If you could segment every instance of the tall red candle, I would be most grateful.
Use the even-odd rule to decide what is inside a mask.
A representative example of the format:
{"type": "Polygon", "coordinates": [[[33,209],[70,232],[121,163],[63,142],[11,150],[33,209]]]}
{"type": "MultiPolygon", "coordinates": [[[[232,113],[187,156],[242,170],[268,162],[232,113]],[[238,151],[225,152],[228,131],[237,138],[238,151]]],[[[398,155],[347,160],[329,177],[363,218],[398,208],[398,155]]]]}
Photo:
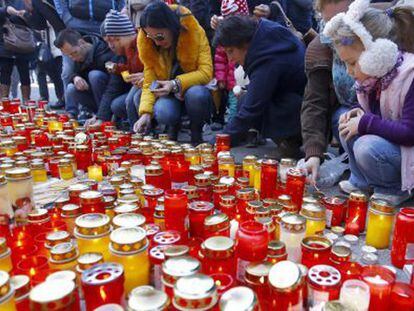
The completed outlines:
{"type": "Polygon", "coordinates": [[[301,170],[297,169],[289,169],[287,173],[286,185],[286,189],[287,193],[291,196],[293,203],[299,207],[299,208],[302,206],[302,202],[304,193],[306,180],[306,176],[301,170]]]}
{"type": "Polygon", "coordinates": [[[262,199],[267,198],[274,198],[277,185],[278,173],[277,169],[278,167],[278,161],[270,159],[266,159],[262,161],[261,168],[261,173],[260,196],[262,199]]]}
{"type": "Polygon", "coordinates": [[[212,203],[205,201],[195,201],[189,204],[189,222],[190,236],[195,237],[204,237],[204,222],[205,218],[213,214],[214,210],[214,207],[212,203]]]}
{"type": "Polygon", "coordinates": [[[390,310],[391,298],[391,294],[392,288],[395,282],[395,275],[388,269],[384,267],[380,266],[372,265],[374,266],[367,266],[363,268],[361,277],[363,281],[369,285],[370,289],[370,302],[369,311],[383,311],[390,310]]]}
{"type": "Polygon", "coordinates": [[[414,310],[414,288],[413,288],[409,285],[404,283],[396,282],[393,287],[392,289],[391,296],[391,301],[390,310],[414,310]]]}
{"type": "Polygon", "coordinates": [[[185,234],[187,230],[186,225],[186,220],[188,213],[188,209],[187,204],[188,200],[186,195],[184,191],[179,189],[175,190],[167,190],[165,194],[165,200],[164,204],[165,208],[165,224],[167,230],[177,230],[182,233],[185,234]]]}
{"type": "Polygon", "coordinates": [[[398,214],[395,225],[391,253],[391,261],[393,265],[400,269],[402,269],[404,265],[410,262],[414,262],[414,208],[402,208],[398,214]]]}
{"type": "Polygon", "coordinates": [[[348,204],[348,211],[346,219],[345,229],[345,233],[348,234],[358,235],[365,230],[366,217],[368,208],[368,198],[364,193],[360,192],[352,192],[349,197],[348,204]]]}

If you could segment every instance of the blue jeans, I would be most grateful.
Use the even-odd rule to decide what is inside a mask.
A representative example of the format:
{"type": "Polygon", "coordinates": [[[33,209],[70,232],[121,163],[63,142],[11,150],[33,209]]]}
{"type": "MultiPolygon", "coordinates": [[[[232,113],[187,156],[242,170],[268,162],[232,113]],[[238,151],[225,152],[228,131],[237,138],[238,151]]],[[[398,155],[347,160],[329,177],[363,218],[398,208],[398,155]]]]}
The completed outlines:
{"type": "Polygon", "coordinates": [[[141,94],[141,89],[133,86],[129,92],[118,97],[112,101],[111,105],[111,109],[113,113],[118,120],[125,120],[127,119],[130,125],[130,129],[132,130],[133,126],[139,118],[136,106],[139,102],[141,94]]]}
{"type": "Polygon", "coordinates": [[[65,92],[66,92],[68,84],[70,83],[70,80],[69,80],[73,73],[74,67],[74,63],[68,56],[64,55],[62,55],[62,71],[61,75],[65,92]]]}
{"type": "Polygon", "coordinates": [[[335,137],[338,142],[340,141],[338,126],[339,126],[339,120],[341,115],[351,110],[351,107],[341,105],[337,110],[333,112],[331,121],[333,137],[335,137]]]}
{"type": "Polygon", "coordinates": [[[356,187],[362,189],[366,189],[373,186],[375,193],[399,195],[405,194],[401,190],[401,155],[400,146],[392,143],[382,137],[375,135],[364,135],[362,136],[357,136],[347,141],[340,137],[342,146],[348,154],[351,173],[349,181],[356,187]]]}
{"type": "Polygon", "coordinates": [[[73,83],[71,83],[67,86],[65,107],[66,111],[76,117],[78,116],[79,110],[79,105],[81,105],[91,112],[96,113],[103,94],[109,80],[109,76],[107,73],[97,70],[93,70],[88,73],[88,78],[89,90],[85,91],[78,91],[75,87],[73,83]]]}

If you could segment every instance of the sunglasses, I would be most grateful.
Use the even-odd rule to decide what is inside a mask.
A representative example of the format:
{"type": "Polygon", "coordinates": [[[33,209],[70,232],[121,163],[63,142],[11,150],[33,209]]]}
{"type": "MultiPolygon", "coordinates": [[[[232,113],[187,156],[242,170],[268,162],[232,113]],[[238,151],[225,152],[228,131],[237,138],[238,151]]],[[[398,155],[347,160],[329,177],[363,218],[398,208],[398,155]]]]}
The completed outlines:
{"type": "Polygon", "coordinates": [[[146,34],[147,38],[149,38],[155,41],[156,41],[160,42],[165,40],[165,35],[161,33],[158,33],[153,36],[152,36],[147,33],[146,34]]]}

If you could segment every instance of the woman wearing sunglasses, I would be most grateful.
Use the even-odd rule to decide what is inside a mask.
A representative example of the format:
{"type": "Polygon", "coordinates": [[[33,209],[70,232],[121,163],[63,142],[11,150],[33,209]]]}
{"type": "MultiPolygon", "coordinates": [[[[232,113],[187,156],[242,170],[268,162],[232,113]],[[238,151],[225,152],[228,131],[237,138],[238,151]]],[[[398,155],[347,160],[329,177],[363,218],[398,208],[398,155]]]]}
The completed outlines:
{"type": "Polygon", "coordinates": [[[205,32],[188,9],[175,5],[169,6],[162,2],[156,2],[146,7],[140,19],[141,29],[139,33],[137,42],[140,57],[144,65],[144,82],[138,110],[140,118],[134,126],[134,131],[142,133],[148,131],[153,117],[157,120],[159,124],[169,125],[171,139],[176,139],[182,115],[185,111],[190,118],[191,140],[194,145],[202,142],[202,127],[209,118],[212,105],[212,98],[208,89],[204,86],[212,79],[213,71],[210,47],[205,32]]]}

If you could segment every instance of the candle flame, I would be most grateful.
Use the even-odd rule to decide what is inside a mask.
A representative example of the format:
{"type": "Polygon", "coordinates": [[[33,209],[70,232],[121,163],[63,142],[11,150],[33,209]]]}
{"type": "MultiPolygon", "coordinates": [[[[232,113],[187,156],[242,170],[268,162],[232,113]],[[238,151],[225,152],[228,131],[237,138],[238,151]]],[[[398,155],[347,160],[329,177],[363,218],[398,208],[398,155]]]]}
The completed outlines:
{"type": "Polygon", "coordinates": [[[104,287],[101,287],[100,290],[100,294],[103,301],[106,301],[107,295],[104,289],[104,287]]]}
{"type": "Polygon", "coordinates": [[[220,280],[216,280],[216,282],[215,283],[217,287],[220,287],[221,285],[221,281],[220,280]]]}
{"type": "Polygon", "coordinates": [[[36,272],[34,268],[32,268],[34,267],[30,268],[29,272],[30,276],[34,276],[36,272]]]}

